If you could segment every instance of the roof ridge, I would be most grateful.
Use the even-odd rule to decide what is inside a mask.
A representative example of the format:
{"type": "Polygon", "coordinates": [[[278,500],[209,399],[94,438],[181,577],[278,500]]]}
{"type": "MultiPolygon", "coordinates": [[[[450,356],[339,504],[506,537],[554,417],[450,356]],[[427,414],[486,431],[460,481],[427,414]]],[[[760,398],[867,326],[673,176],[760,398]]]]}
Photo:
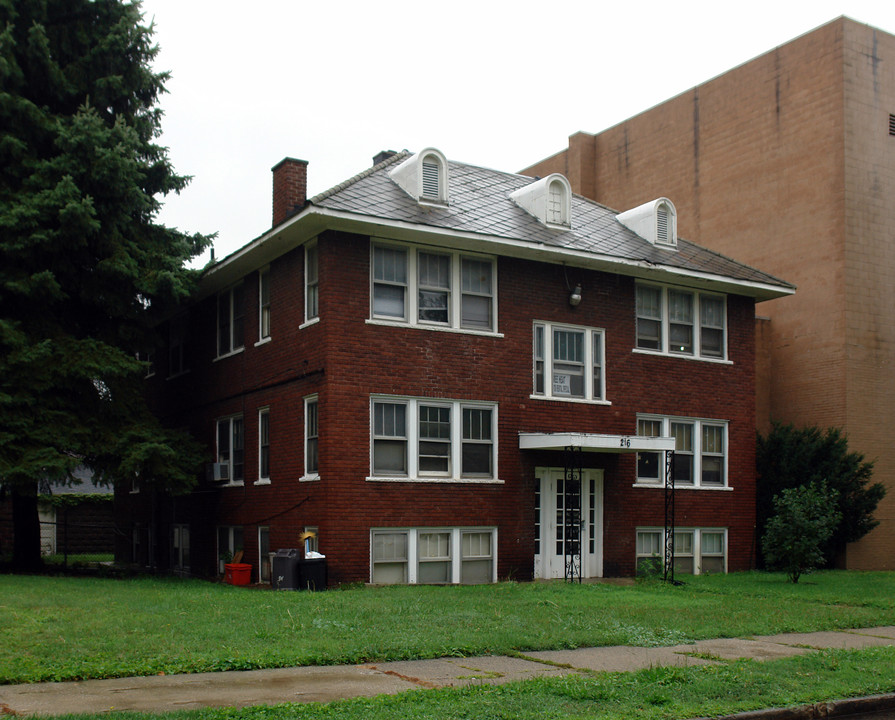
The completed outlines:
{"type": "Polygon", "coordinates": [[[411,152],[405,149],[396,153],[377,164],[363,171],[335,186],[318,194],[308,200],[308,204],[316,204],[328,198],[345,189],[353,184],[390,165],[409,156],[411,152]]]}

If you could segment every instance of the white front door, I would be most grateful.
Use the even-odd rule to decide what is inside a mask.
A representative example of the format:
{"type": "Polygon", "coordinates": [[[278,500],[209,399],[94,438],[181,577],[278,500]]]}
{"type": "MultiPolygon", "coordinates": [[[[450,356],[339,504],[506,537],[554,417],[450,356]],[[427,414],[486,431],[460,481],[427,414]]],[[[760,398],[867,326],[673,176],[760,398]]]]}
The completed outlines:
{"type": "Polygon", "coordinates": [[[575,541],[569,538],[579,537],[580,548],[581,574],[583,578],[602,577],[602,518],[603,470],[583,469],[580,488],[570,487],[571,492],[567,495],[565,475],[563,468],[536,468],[535,514],[536,518],[534,576],[539,579],[562,578],[566,576],[567,550],[575,554],[575,541]]]}

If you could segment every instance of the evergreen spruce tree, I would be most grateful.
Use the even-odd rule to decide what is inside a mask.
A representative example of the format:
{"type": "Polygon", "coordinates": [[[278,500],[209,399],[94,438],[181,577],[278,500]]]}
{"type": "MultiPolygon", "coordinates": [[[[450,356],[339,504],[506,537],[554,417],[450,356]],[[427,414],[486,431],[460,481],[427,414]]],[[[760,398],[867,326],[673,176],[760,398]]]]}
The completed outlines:
{"type": "Polygon", "coordinates": [[[832,567],[848,543],[858,540],[879,524],[872,516],[886,491],[881,483],[872,483],[873,463],[865,460],[862,454],[849,450],[847,438],[838,428],[797,427],[775,423],[767,436],[758,435],[756,451],[757,473],[757,528],[759,541],[763,538],[768,520],[775,514],[774,498],[784,490],[810,485],[828,487],[836,496],[828,501],[838,512],[838,521],[832,533],[821,547],[824,566],[832,567]]]}
{"type": "Polygon", "coordinates": [[[197,275],[185,265],[208,245],[210,237],[185,234],[155,222],[162,196],[182,189],[189,179],[176,174],[159,144],[161,112],[156,104],[168,75],[150,68],[157,50],[137,4],[113,0],[0,0],[0,485],[13,502],[16,566],[25,570],[39,563],[39,528],[35,504],[39,482],[72,482],[72,470],[81,463],[92,468],[101,482],[130,481],[137,475],[176,490],[192,484],[199,459],[196,442],[163,427],[148,410],[142,380],[147,368],[136,356],[154,347],[154,325],[190,293],[197,275]]]}

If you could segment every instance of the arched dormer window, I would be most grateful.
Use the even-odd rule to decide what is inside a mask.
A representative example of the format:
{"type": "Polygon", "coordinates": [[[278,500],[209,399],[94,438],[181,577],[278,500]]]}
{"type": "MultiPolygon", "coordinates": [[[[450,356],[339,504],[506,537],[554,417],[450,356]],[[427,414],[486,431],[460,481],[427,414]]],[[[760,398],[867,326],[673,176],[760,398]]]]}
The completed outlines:
{"type": "Polygon", "coordinates": [[[676,248],[677,242],[676,209],[669,199],[663,197],[646,203],[618,215],[617,220],[624,225],[652,244],[669,248],[676,248]]]}
{"type": "Polygon", "coordinates": [[[545,225],[551,227],[570,228],[571,202],[571,189],[568,180],[560,174],[555,173],[538,180],[511,193],[510,197],[516,204],[545,225]]]}
{"type": "Polygon", "coordinates": [[[448,204],[448,166],[445,156],[435,148],[428,148],[407,159],[389,172],[390,178],[416,200],[423,204],[448,204]]]}

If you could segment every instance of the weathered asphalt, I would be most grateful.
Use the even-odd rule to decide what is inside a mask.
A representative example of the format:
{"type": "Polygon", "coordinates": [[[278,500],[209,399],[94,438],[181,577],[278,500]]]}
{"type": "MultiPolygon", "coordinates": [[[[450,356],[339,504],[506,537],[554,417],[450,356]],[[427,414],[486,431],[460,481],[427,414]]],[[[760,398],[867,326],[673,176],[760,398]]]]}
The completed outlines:
{"type": "MultiPolygon", "coordinates": [[[[350,666],[304,667],[249,671],[139,677],[103,680],[0,686],[0,714],[25,716],[118,711],[164,712],[205,707],[242,706],[291,702],[328,702],[340,699],[398,693],[414,689],[502,683],[536,677],[548,677],[586,671],[633,671],[649,667],[706,665],[719,660],[747,659],[766,660],[806,653],[818,648],[842,649],[895,645],[895,625],[835,632],[800,633],[732,639],[703,640],[690,644],[659,648],[608,647],[526,653],[520,657],[492,656],[378,663],[350,666]]],[[[890,711],[895,718],[895,694],[883,696],[750,713],[734,717],[758,720],[809,720],[890,711]]]]}

